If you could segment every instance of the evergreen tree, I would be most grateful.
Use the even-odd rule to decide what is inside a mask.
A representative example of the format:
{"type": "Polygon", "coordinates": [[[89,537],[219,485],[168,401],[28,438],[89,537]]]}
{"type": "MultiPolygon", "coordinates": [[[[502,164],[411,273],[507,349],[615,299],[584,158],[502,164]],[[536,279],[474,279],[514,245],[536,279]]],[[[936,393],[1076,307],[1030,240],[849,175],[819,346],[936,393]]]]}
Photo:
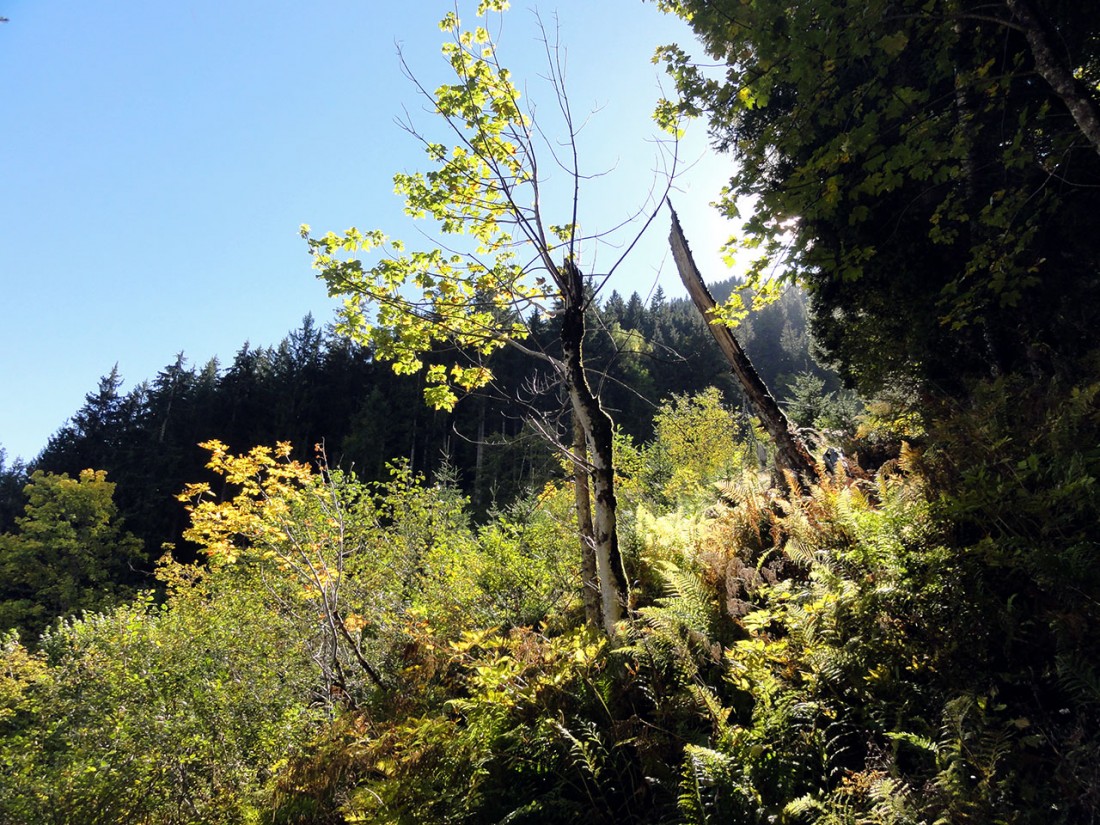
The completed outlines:
{"type": "Polygon", "coordinates": [[[28,472],[26,464],[21,458],[17,458],[9,464],[6,450],[0,446],[0,532],[6,532],[14,527],[17,515],[22,512],[24,501],[23,490],[28,480],[28,472]]]}

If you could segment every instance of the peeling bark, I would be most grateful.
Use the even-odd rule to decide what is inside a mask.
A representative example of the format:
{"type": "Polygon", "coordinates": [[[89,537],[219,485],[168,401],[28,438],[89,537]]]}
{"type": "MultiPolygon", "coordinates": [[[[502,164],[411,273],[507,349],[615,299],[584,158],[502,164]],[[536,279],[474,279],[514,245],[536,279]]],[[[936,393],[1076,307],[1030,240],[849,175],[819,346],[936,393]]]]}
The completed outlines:
{"type": "Polygon", "coordinates": [[[608,635],[616,635],[615,626],[623,617],[628,595],[628,588],[617,538],[616,511],[617,505],[614,488],[612,421],[591,390],[583,366],[582,344],[585,330],[583,281],[581,273],[571,261],[566,261],[560,272],[563,304],[561,314],[562,371],[575,417],[583,433],[589,461],[589,479],[592,497],[592,539],[599,584],[603,626],[608,635]]]}
{"type": "Polygon", "coordinates": [[[579,418],[575,414],[572,418],[573,426],[573,464],[578,528],[581,548],[582,592],[586,621],[591,627],[601,627],[601,598],[592,523],[590,492],[588,481],[587,450],[584,431],[579,418]]]}

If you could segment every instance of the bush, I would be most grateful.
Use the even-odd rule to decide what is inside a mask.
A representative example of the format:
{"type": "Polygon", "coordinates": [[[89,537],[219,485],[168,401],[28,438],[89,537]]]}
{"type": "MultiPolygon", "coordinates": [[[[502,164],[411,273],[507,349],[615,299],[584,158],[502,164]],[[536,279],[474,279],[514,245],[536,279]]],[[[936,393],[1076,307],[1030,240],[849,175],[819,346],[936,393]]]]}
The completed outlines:
{"type": "Polygon", "coordinates": [[[260,585],[239,575],[206,577],[171,565],[175,582],[169,603],[157,607],[149,595],[110,611],[64,621],[42,639],[42,653],[30,661],[17,645],[4,647],[5,669],[22,681],[15,715],[0,746],[5,777],[0,794],[0,820],[11,822],[152,823],[233,823],[259,821],[269,806],[275,780],[288,755],[302,742],[314,722],[308,669],[298,631],[272,611],[260,585]]]}

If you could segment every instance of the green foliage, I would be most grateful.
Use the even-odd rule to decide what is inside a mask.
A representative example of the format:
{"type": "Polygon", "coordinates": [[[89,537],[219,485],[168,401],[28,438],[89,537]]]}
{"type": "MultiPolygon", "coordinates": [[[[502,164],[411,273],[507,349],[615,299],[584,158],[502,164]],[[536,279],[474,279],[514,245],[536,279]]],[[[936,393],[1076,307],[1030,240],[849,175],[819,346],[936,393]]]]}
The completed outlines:
{"type": "Polygon", "coordinates": [[[1082,595],[1100,589],[1100,568],[1096,566],[1094,525],[1098,516],[1096,487],[1100,458],[1096,445],[1100,424],[1100,383],[1060,380],[1036,387],[1017,378],[989,381],[979,387],[969,408],[957,410],[934,430],[936,447],[927,453],[928,468],[943,486],[945,511],[978,541],[977,553],[988,550],[990,563],[1022,568],[1042,589],[1052,591],[1052,603],[1065,607],[1067,598],[1083,610],[1082,595]]]}
{"type": "Polygon", "coordinates": [[[796,375],[790,389],[790,395],[785,411],[798,426],[837,433],[854,433],[857,427],[856,421],[863,411],[863,406],[854,392],[842,390],[825,392],[825,381],[809,371],[796,375]]]}
{"type": "MultiPolygon", "coordinates": [[[[240,453],[210,442],[212,483],[191,487],[192,539],[207,552],[206,568],[165,565],[166,604],[147,597],[59,622],[34,653],[9,632],[0,647],[0,820],[19,822],[417,822],[1078,823],[1100,811],[1100,567],[1097,563],[1100,365],[1092,346],[1096,259],[1090,227],[1097,167],[1034,68],[1028,46],[1000,9],[965,3],[735,2],[663,2],[691,18],[725,72],[710,75],[677,50],[666,51],[689,110],[707,113],[719,139],[743,159],[724,204],[754,193],[746,240],[774,264],[789,241],[791,274],[810,285],[822,341],[853,377],[876,389],[903,375],[921,379],[869,406],[855,444],[877,454],[878,476],[841,469],[804,494],[788,493],[754,469],[718,390],[672,395],[653,423],[623,427],[613,442],[635,600],[616,644],[579,628],[573,489],[559,480],[475,523],[454,469],[398,461],[376,483],[298,460],[288,444],[240,453]]],[[[431,95],[460,137],[456,149],[425,142],[433,171],[396,179],[411,211],[434,220],[474,257],[389,247],[372,269],[354,259],[386,242],[375,232],[309,240],[333,291],[354,287],[344,324],[405,371],[425,368],[430,401],[442,407],[492,374],[517,386],[529,375],[499,347],[525,333],[521,314],[547,296],[512,255],[527,216],[529,126],[481,28],[465,33],[448,14],[446,55],[460,81],[431,95]],[[472,360],[443,364],[442,341],[456,342],[472,360]]],[[[0,537],[0,563],[38,588],[45,570],[22,564],[54,547],[77,568],[62,597],[68,610],[101,583],[95,561],[124,546],[101,475],[78,481],[36,474],[20,531],[0,537]],[[84,517],[68,522],[69,502],[85,501],[84,517]]],[[[660,358],[699,339],[671,302],[612,296],[602,309],[590,302],[586,351],[623,369],[634,389],[672,387],[660,358]]],[[[225,419],[244,420],[270,402],[286,424],[317,406],[301,382],[320,368],[321,336],[307,327],[277,352],[242,351],[225,377],[236,385],[225,419]]],[[[93,441],[121,456],[127,431],[166,436],[201,383],[178,363],[143,401],[120,397],[114,372],[81,412],[69,456],[93,441]]],[[[802,358],[808,337],[794,303],[743,321],[757,345],[783,351],[773,361],[804,424],[849,426],[854,408],[802,358]]],[[[1039,2],[1092,89],[1098,48],[1077,10],[1039,2]]],[[[392,385],[381,383],[357,410],[372,470],[383,469],[397,426],[376,420],[392,385]]],[[[569,224],[548,228],[540,267],[560,275],[547,256],[578,231],[569,224]]],[[[529,319],[539,346],[559,333],[554,320],[529,319]]],[[[542,483],[527,463],[510,471],[514,483],[542,483]]],[[[481,402],[475,425],[497,417],[481,402]]]]}
{"type": "Polygon", "coordinates": [[[3,669],[0,673],[0,733],[6,735],[26,724],[26,715],[34,710],[34,695],[37,685],[47,677],[47,668],[40,658],[31,653],[21,644],[15,631],[8,631],[0,643],[0,650],[3,656],[3,669]]]}
{"type": "Polygon", "coordinates": [[[6,450],[0,445],[0,532],[8,532],[15,524],[15,518],[21,513],[24,501],[23,491],[28,480],[28,470],[25,462],[18,458],[9,463],[6,450]]]}
{"type": "Polygon", "coordinates": [[[706,517],[680,512],[636,518],[644,563],[664,570],[663,593],[643,582],[640,617],[630,654],[659,723],[685,735],[678,802],[684,821],[897,822],[1079,821],[1095,809],[1098,720],[1092,594],[1097,592],[1091,546],[1096,498],[1086,494],[1094,477],[1096,405],[1091,385],[1056,385],[1030,397],[1018,383],[991,382],[969,411],[934,432],[939,450],[904,449],[871,484],[839,477],[800,499],[785,499],[750,475],[721,484],[723,503],[708,508],[706,517]]]}
{"type": "MultiPolygon", "coordinates": [[[[979,583],[988,606],[983,621],[1000,635],[990,640],[985,667],[1002,675],[968,704],[960,707],[960,725],[974,743],[968,747],[986,774],[988,764],[1024,773],[1014,753],[1004,754],[1005,731],[1030,740],[1037,749],[1064,743],[1043,782],[1060,789],[1059,809],[1069,818],[1094,809],[1100,776],[1087,766],[1096,761],[1098,720],[1092,687],[1099,653],[1093,628],[1097,626],[1096,594],[1100,592],[1100,568],[1096,554],[1097,496],[1100,426],[1097,384],[1074,376],[1035,386],[1018,378],[987,381],[980,387],[968,408],[959,410],[933,431],[935,446],[928,449],[921,460],[940,493],[936,506],[951,520],[981,573],[979,583]]],[[[974,790],[990,793],[985,785],[974,790]]]]}
{"type": "Polygon", "coordinates": [[[276,614],[258,577],[210,576],[169,563],[165,571],[173,592],[167,603],[158,608],[147,595],[110,611],[65,621],[44,636],[41,653],[33,658],[11,640],[3,648],[5,718],[1,721],[0,758],[4,780],[0,785],[0,818],[7,822],[170,823],[259,822],[263,817],[275,778],[312,724],[310,680],[300,628],[276,614]]]}
{"type": "MultiPolygon", "coordinates": [[[[173,497],[185,484],[205,478],[206,453],[196,445],[213,437],[237,449],[284,440],[296,446],[295,458],[309,460],[313,444],[324,443],[332,465],[354,470],[362,481],[385,481],[393,456],[408,456],[413,473],[431,476],[446,457],[457,469],[457,484],[472,499],[474,519],[482,519],[495,504],[505,506],[554,477],[559,466],[545,440],[511,413],[509,403],[533,378],[532,362],[516,349],[504,349],[491,356],[499,397],[478,396],[445,415],[425,408],[419,400],[423,390],[419,376],[399,376],[367,350],[307,317],[274,347],[244,345],[222,365],[215,359],[191,366],[181,354],[154,376],[113,401],[95,396],[72,417],[91,424],[103,407],[119,407],[97,431],[64,426],[35,460],[33,469],[76,477],[86,467],[104,468],[115,487],[114,499],[127,529],[143,540],[146,551],[138,571],[150,571],[163,543],[175,544],[179,558],[193,558],[197,548],[180,536],[187,518],[173,497]]],[[[616,424],[639,442],[652,438],[653,399],[700,392],[713,383],[730,401],[736,392],[710,334],[694,306],[686,298],[646,304],[636,295],[627,303],[613,293],[602,308],[590,307],[590,331],[585,340],[585,355],[593,373],[607,376],[600,391],[607,407],[616,411],[616,424]]],[[[739,332],[767,384],[779,389],[786,375],[809,364],[809,353],[770,345],[781,339],[806,345],[803,297],[789,289],[781,302],[753,314],[739,332]]],[[[14,531],[31,470],[19,460],[0,466],[0,533],[14,531]]],[[[532,321],[531,348],[552,351],[559,336],[556,319],[532,321]]],[[[124,584],[149,585],[126,569],[124,584]]],[[[544,396],[535,405],[547,414],[555,400],[544,396]]],[[[713,285],[717,296],[730,285],[713,285]]]]}
{"type": "MultiPolygon", "coordinates": [[[[959,394],[968,378],[1034,367],[1035,350],[1070,360],[1095,323],[1097,246],[1087,228],[1095,211],[1100,164],[1094,147],[1066,112],[1066,103],[1047,81],[1037,77],[1029,30],[1004,3],[992,8],[971,0],[821,2],[687,0],[658,4],[688,20],[710,57],[698,62],[681,47],[667,46],[657,53],[675,80],[682,102],[659,106],[660,118],[675,113],[706,116],[720,148],[732,154],[731,180],[719,206],[731,218],[746,210],[743,232],[729,246],[752,259],[754,285],[773,272],[804,282],[814,301],[814,338],[847,374],[872,394],[888,383],[917,381],[936,393],[959,394]]],[[[1080,5],[1040,1],[1034,4],[1046,38],[1059,44],[1057,61],[1066,73],[1095,63],[1099,48],[1092,13],[1080,5]]],[[[1095,87],[1074,89],[1095,113],[1100,101],[1095,87]]]]}
{"type": "Polygon", "coordinates": [[[285,610],[318,618],[311,634],[315,659],[330,690],[348,699],[352,706],[376,692],[400,689],[393,680],[401,667],[409,633],[426,624],[447,635],[480,626],[534,624],[546,620],[552,611],[566,611],[575,600],[579,586],[574,558],[575,539],[566,540],[553,514],[542,511],[539,499],[500,514],[479,530],[471,526],[467,500],[445,475],[431,484],[401,463],[394,464],[388,483],[361,484],[353,475],[329,469],[321,459],[318,471],[290,458],[291,448],[284,444],[234,456],[221,443],[212,442],[210,467],[237,488],[234,496],[217,501],[205,484],[193,485],[181,497],[193,501],[189,538],[203,545],[214,567],[244,564],[258,568],[286,602],[285,610]]]}
{"type": "Polygon", "coordinates": [[[456,571],[471,584],[470,595],[458,608],[474,627],[547,624],[566,613],[576,602],[580,586],[578,573],[575,524],[564,523],[551,511],[542,495],[533,499],[518,501],[477,531],[477,550],[456,561],[456,571]]]}
{"type": "Polygon", "coordinates": [[[76,614],[83,610],[97,610],[121,600],[130,590],[117,584],[131,577],[128,569],[140,558],[141,542],[123,529],[113,500],[114,486],[103,471],[85,470],[75,478],[35,471],[24,491],[27,499],[23,515],[16,519],[17,532],[0,535],[0,628],[19,630],[25,639],[33,643],[45,628],[57,617],[76,614]]]}
{"type": "Polygon", "coordinates": [[[746,448],[736,440],[737,421],[733,413],[723,405],[720,394],[716,388],[711,388],[692,396],[674,395],[659,408],[654,418],[655,438],[647,452],[647,467],[657,494],[669,503],[689,498],[707,485],[739,473],[746,461],[746,448]]]}
{"type": "MultiPolygon", "coordinates": [[[[288,446],[234,455],[213,444],[212,466],[229,482],[220,501],[203,493],[193,509],[194,528],[211,554],[207,573],[175,564],[164,569],[170,597],[162,608],[147,601],[61,624],[35,656],[9,638],[0,677],[0,763],[10,781],[0,793],[0,817],[22,821],[141,821],[592,822],[1078,822],[1093,809],[1100,723],[1090,544],[1095,517],[1096,389],[1089,383],[1053,383],[1041,393],[993,381],[967,411],[924,436],[936,446],[905,449],[871,481],[852,481],[841,472],[804,496],[792,497],[751,469],[710,478],[719,500],[704,500],[702,480],[675,510],[646,496],[659,452],[620,436],[616,452],[634,535],[635,617],[619,647],[579,629],[571,489],[556,483],[475,527],[450,474],[429,482],[398,463],[388,482],[364,484],[346,474],[293,462],[288,446]]],[[[685,441],[721,418],[716,396],[667,404],[657,431],[685,441]]]]}
{"type": "MultiPolygon", "coordinates": [[[[453,344],[471,357],[486,356],[509,342],[527,337],[523,314],[547,298],[545,278],[529,278],[516,246],[525,239],[548,253],[551,244],[542,233],[529,120],[519,107],[520,92],[499,62],[485,26],[465,31],[453,11],[442,20],[440,28],[453,37],[441,49],[456,78],[427,95],[435,111],[453,128],[458,140],[452,149],[424,138],[425,152],[435,168],[428,173],[396,174],[395,191],[405,198],[405,212],[413,218],[433,218],[442,234],[464,236],[473,248],[466,254],[436,249],[406,253],[403,242],[390,240],[380,231],[361,232],[353,228],[339,236],[331,232],[319,238],[311,237],[308,225],[300,228],[331,295],[345,299],[338,331],[371,346],[377,357],[390,361],[398,374],[414,374],[425,368],[424,356],[439,344],[453,344]],[[383,249],[388,255],[368,269],[357,256],[383,249]]],[[[482,364],[456,360],[448,366],[436,363],[427,365],[425,399],[436,409],[452,409],[460,392],[483,387],[493,379],[492,371],[482,364]]],[[[482,3],[479,16],[491,10],[482,3]]]]}
{"type": "Polygon", "coordinates": [[[427,713],[372,732],[366,757],[377,767],[373,777],[351,796],[353,815],[366,822],[485,821],[532,822],[615,821],[631,811],[629,759],[629,743],[610,734],[606,698],[606,642],[584,631],[551,638],[521,628],[508,633],[472,632],[445,644],[424,642],[422,654],[433,658],[437,685],[445,690],[446,700],[427,713]]]}

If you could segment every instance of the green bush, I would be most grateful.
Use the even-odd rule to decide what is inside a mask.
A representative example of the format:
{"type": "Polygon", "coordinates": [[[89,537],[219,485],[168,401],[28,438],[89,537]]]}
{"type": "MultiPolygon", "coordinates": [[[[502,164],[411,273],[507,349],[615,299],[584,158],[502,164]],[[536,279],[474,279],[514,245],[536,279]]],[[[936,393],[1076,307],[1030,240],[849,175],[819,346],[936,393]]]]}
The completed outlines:
{"type": "Polygon", "coordinates": [[[193,574],[176,580],[169,603],[157,607],[149,596],[107,612],[66,620],[43,637],[41,655],[30,660],[17,644],[4,646],[4,667],[18,686],[0,745],[4,779],[0,784],[0,822],[75,823],[234,823],[260,821],[269,806],[275,778],[316,720],[311,705],[311,673],[300,641],[302,633],[275,613],[257,583],[239,576],[206,578],[193,574]]]}

